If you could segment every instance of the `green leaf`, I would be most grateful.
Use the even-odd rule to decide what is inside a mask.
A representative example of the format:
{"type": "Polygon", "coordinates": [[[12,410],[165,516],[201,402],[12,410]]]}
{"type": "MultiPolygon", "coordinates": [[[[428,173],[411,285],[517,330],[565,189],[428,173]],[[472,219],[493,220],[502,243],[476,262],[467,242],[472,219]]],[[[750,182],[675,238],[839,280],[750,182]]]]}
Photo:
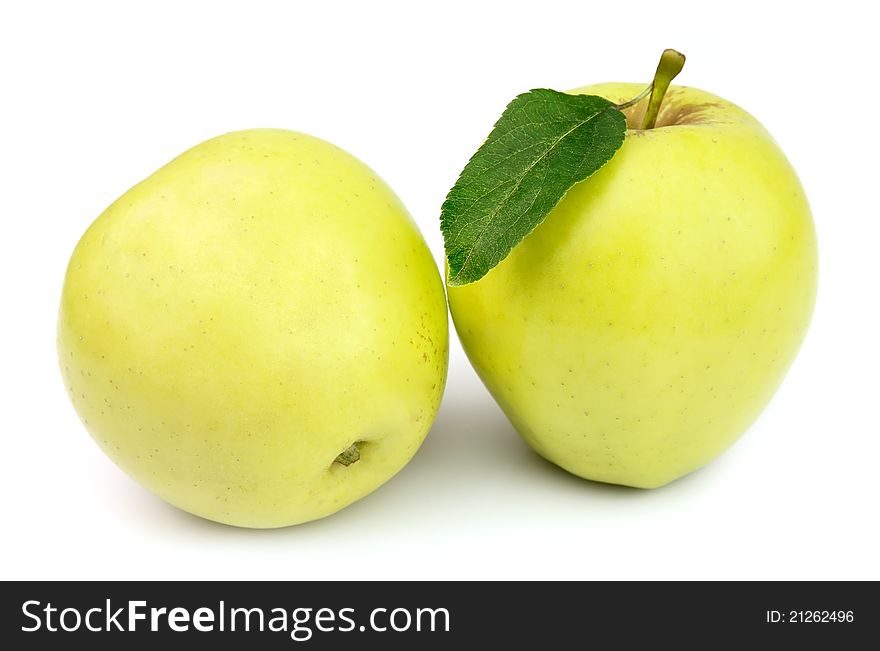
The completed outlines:
{"type": "Polygon", "coordinates": [[[449,267],[448,284],[461,285],[478,280],[507,256],[514,246],[539,225],[573,185],[588,178],[608,161],[623,143],[626,130],[625,117],[610,101],[597,96],[567,94],[547,89],[536,89],[520,95],[509,104],[484,143],[469,161],[444,201],[441,214],[441,225],[449,267]]]}

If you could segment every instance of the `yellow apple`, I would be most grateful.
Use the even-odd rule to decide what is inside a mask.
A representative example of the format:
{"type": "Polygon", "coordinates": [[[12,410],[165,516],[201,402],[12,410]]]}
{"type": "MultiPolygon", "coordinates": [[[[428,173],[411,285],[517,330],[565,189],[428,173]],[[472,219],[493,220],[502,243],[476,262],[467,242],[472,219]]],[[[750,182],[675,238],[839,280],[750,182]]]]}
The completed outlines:
{"type": "MultiPolygon", "coordinates": [[[[751,115],[727,101],[695,88],[671,87],[664,99],[655,128],[641,130],[644,101],[625,111],[629,127],[623,146],[609,163],[588,180],[573,187],[546,219],[497,266],[475,283],[447,288],[450,307],[459,338],[478,373],[523,438],[542,456],[582,478],[641,487],[659,487],[704,465],[732,444],[757,417],[781,382],[804,337],[812,312],[817,282],[817,247],[810,209],[795,172],[767,131],[751,115]]],[[[641,85],[609,83],[574,90],[622,103],[640,94],[641,85]]]]}
{"type": "Polygon", "coordinates": [[[123,470],[170,504],[203,517],[245,527],[279,527],[324,517],[368,494],[400,470],[415,453],[433,422],[444,387],[447,361],[447,320],[441,276],[414,222],[393,192],[365,164],[325,141],[291,131],[263,129],[229,133],[190,149],[123,195],[94,222],[78,244],[69,263],[61,300],[58,347],[64,380],[77,411],[96,442],[123,470]]]}

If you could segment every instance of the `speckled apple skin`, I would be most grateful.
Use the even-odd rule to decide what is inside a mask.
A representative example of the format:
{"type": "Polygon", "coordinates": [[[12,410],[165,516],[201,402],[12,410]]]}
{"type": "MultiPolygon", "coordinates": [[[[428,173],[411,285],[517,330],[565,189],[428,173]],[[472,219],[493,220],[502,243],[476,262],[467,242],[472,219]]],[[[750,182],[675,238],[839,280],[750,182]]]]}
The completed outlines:
{"type": "Polygon", "coordinates": [[[290,131],[265,129],[229,133],[194,147],[124,194],[93,223],[74,250],[65,278],[58,330],[58,348],[65,385],[87,429],[108,456],[137,481],[175,506],[206,518],[243,527],[278,527],[324,517],[366,495],[399,471],[417,450],[434,420],[444,387],[447,362],[447,315],[441,275],[418,229],[395,194],[361,161],[323,140],[290,131]],[[355,443],[360,459],[346,466],[334,460],[355,443]]]}
{"type": "MultiPolygon", "coordinates": [[[[609,163],[588,180],[575,186],[547,217],[507,258],[476,283],[447,289],[455,327],[471,362],[518,432],[541,455],[579,477],[646,488],[662,486],[710,462],[735,441],[757,417],[781,383],[804,338],[812,314],[817,286],[817,243],[808,201],[793,169],[767,131],[747,112],[714,95],[693,88],[672,87],[666,96],[656,128],[647,131],[629,130],[624,144],[609,163]]],[[[597,94],[619,103],[638,95],[641,85],[613,83],[582,88],[571,92],[597,94]]],[[[644,102],[626,112],[630,126],[640,125],[644,102]]]]}

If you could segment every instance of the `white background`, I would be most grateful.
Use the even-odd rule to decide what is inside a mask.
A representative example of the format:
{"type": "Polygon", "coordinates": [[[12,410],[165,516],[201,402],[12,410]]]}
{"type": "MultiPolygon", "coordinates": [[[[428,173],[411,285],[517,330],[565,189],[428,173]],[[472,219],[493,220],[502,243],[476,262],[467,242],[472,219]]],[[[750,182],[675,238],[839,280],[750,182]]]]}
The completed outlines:
{"type": "Polygon", "coordinates": [[[870,3],[726,3],[456,2],[428,3],[156,2],[146,3],[28,2],[0,9],[0,184],[2,315],[1,578],[244,578],[267,579],[398,578],[880,578],[878,523],[878,336],[879,107],[875,23],[859,11],[870,3]],[[418,455],[396,478],[365,499],[325,520],[282,530],[242,530],[203,521],[167,506],[126,477],[92,443],[67,400],[55,359],[55,320],[66,261],[83,230],[113,199],[183,150],[221,132],[256,126],[288,127],[329,139],[367,162],[397,191],[419,223],[438,261],[443,257],[437,217],[445,194],[506,103],[517,93],[535,87],[569,88],[603,80],[648,82],[663,47],[676,47],[689,56],[679,81],[720,94],[753,112],[775,136],[800,174],[814,211],[820,241],[821,277],[818,306],[807,341],[782,388],[757,424],[719,461],[665,488],[650,492],[594,484],[574,478],[539,459],[520,441],[468,366],[453,332],[448,388],[437,422],[418,455]]]}

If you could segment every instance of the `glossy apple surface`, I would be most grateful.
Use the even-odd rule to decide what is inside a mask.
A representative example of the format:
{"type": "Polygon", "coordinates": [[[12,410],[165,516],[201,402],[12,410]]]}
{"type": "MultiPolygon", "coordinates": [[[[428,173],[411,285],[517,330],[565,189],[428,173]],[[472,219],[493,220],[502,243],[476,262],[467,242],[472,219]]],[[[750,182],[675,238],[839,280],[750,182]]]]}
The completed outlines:
{"type": "Polygon", "coordinates": [[[447,320],[441,276],[415,224],[393,192],[363,163],[327,142],[296,132],[266,129],[230,133],[194,147],[124,194],[93,223],[74,250],[65,279],[58,332],[58,347],[64,380],[77,411],[97,443],[124,471],[171,504],[205,518],[246,527],[277,527],[324,517],[366,495],[400,470],[417,450],[434,420],[444,386],[447,360],[447,320]]]}
{"type": "MultiPolygon", "coordinates": [[[[803,339],[811,317],[817,285],[817,247],[809,205],[795,172],[767,131],[749,114],[727,101],[697,89],[672,86],[665,97],[656,128],[638,131],[645,102],[626,111],[630,129],[619,153],[590,179],[573,187],[559,205],[500,264],[475,283],[447,289],[456,330],[477,372],[523,438],[541,455],[576,475],[594,480],[643,487],[659,487],[704,465],[732,444],[758,416],[780,384],[803,339]]],[[[576,89],[621,103],[640,93],[641,85],[613,83],[576,89]]]]}

